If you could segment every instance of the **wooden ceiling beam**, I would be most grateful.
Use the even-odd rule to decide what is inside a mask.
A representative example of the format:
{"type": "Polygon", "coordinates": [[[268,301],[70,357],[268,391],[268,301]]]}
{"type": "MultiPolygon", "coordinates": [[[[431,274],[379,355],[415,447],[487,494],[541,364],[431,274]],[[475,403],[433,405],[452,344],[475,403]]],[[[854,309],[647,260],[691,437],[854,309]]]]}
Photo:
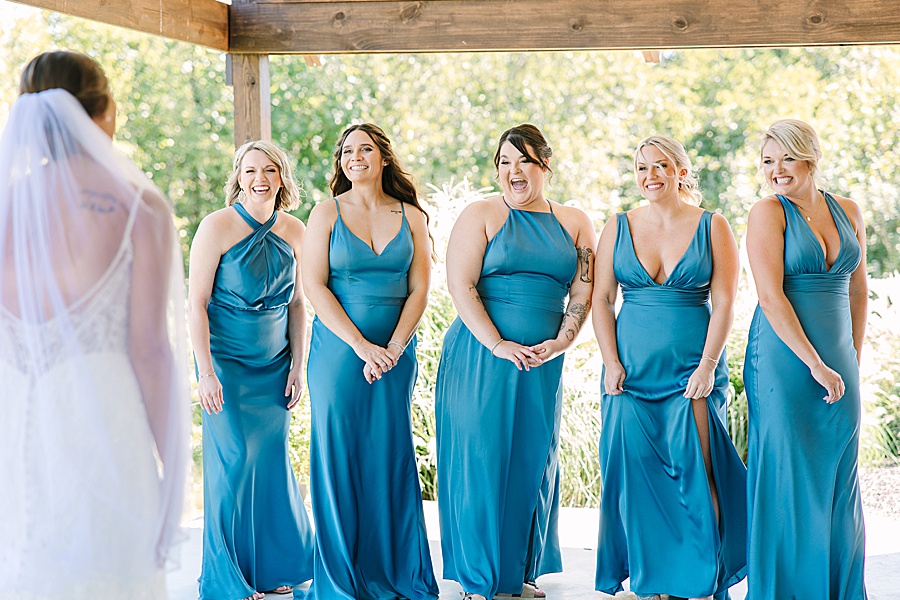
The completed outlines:
{"type": "Polygon", "coordinates": [[[66,14],[199,45],[222,51],[228,51],[229,6],[216,0],[11,0],[21,4],[66,14]]]}
{"type": "Polygon", "coordinates": [[[900,3],[896,0],[732,0],[724,1],[702,0],[500,0],[358,1],[257,0],[231,6],[231,51],[243,53],[301,53],[305,54],[611,49],[652,49],[705,47],[757,47],[900,43],[900,3]]]}

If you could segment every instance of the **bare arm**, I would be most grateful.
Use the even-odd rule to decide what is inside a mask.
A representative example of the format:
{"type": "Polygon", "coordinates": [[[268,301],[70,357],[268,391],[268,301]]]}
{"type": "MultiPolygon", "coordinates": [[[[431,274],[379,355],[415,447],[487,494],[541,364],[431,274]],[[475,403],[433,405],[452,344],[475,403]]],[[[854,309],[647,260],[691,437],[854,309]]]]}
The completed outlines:
{"type": "Polygon", "coordinates": [[[210,347],[209,320],[207,310],[217,269],[222,253],[220,244],[222,220],[218,212],[202,220],[191,245],[189,272],[188,315],[191,340],[199,376],[198,385],[198,394],[201,407],[209,414],[221,412],[223,404],[222,387],[214,371],[210,347]]]}
{"type": "Polygon", "coordinates": [[[581,210],[567,209],[570,215],[569,220],[574,226],[575,235],[571,235],[575,245],[578,265],[575,277],[570,287],[569,298],[557,337],[534,346],[533,349],[545,362],[551,360],[568,349],[573,343],[587,318],[591,308],[592,293],[594,286],[594,249],[597,244],[597,237],[590,219],[581,210]]]}
{"type": "Polygon", "coordinates": [[[365,339],[327,285],[330,271],[329,244],[333,226],[337,217],[336,209],[333,203],[323,203],[316,205],[310,215],[302,244],[301,265],[302,284],[306,295],[313,307],[317,316],[328,329],[351,347],[360,359],[365,362],[364,370],[370,383],[369,374],[377,374],[376,378],[380,378],[380,374],[394,366],[395,361],[385,348],[376,345],[365,339]]]}
{"type": "Polygon", "coordinates": [[[626,373],[619,359],[616,335],[616,319],[615,308],[618,290],[618,285],[613,268],[613,256],[616,239],[617,219],[614,215],[606,224],[601,233],[595,259],[593,298],[593,325],[606,371],[604,379],[604,389],[608,395],[618,395],[622,393],[626,373]]]}
{"type": "Polygon", "coordinates": [[[145,405],[150,426],[161,459],[168,456],[168,416],[170,412],[175,373],[174,358],[167,333],[167,304],[174,260],[175,233],[170,211],[164,199],[148,191],[145,198],[146,203],[134,209],[140,211],[136,216],[132,236],[134,251],[129,318],[129,353],[145,405]]]}
{"type": "Polygon", "coordinates": [[[295,269],[295,285],[292,297],[288,305],[288,334],[292,360],[284,395],[290,398],[287,405],[287,410],[292,410],[300,400],[304,387],[303,370],[306,346],[307,332],[307,318],[300,267],[303,236],[305,228],[300,220],[284,213],[278,218],[285,219],[287,225],[285,238],[291,245],[296,262],[295,269]]]}
{"type": "MultiPolygon", "coordinates": [[[[401,346],[405,347],[412,337],[426,308],[431,281],[431,263],[432,247],[428,232],[425,216],[422,212],[411,207],[406,210],[407,219],[412,235],[414,248],[412,261],[408,275],[408,295],[391,338],[401,346]]],[[[397,361],[402,351],[398,345],[389,343],[387,350],[397,361]]]]}
{"type": "Polygon", "coordinates": [[[852,326],[853,343],[856,350],[858,363],[861,361],[862,348],[867,324],[868,308],[868,295],[865,227],[862,212],[857,204],[848,199],[841,198],[839,201],[852,222],[861,250],[860,263],[851,275],[849,289],[849,296],[852,326]]]}
{"type": "Polygon", "coordinates": [[[712,309],[701,361],[690,377],[684,393],[684,397],[697,399],[706,397],[713,391],[717,362],[725,346],[734,318],[734,303],[736,295],[739,275],[739,255],[737,245],[728,223],[721,215],[713,214],[711,226],[711,241],[713,260],[713,270],[710,286],[710,296],[712,309]]]}
{"type": "Polygon", "coordinates": [[[844,384],[840,375],[825,365],[805,333],[793,307],[783,291],[784,267],[784,243],[785,219],[781,204],[771,195],[757,203],[750,211],[747,235],[748,255],[758,294],[760,307],[776,334],[798,357],[809,368],[812,375],[828,392],[824,398],[829,403],[838,401],[844,392],[844,384]]]}
{"type": "Polygon", "coordinates": [[[502,340],[501,336],[484,307],[476,287],[479,280],[488,241],[487,220],[491,208],[490,201],[482,201],[466,207],[454,225],[448,244],[447,255],[447,275],[449,291],[462,321],[477,340],[496,356],[513,362],[517,368],[529,370],[531,366],[537,366],[543,361],[529,348],[511,341],[502,340]]]}

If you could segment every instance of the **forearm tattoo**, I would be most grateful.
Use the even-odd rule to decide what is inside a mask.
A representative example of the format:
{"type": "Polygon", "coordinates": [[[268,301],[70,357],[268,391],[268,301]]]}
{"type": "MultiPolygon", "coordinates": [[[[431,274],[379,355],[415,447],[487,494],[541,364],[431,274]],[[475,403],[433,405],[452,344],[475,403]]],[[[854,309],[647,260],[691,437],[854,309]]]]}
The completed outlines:
{"type": "Polygon", "coordinates": [[[590,247],[582,246],[580,247],[576,247],[577,253],[579,275],[580,281],[591,284],[592,280],[590,275],[591,271],[591,266],[593,259],[593,251],[590,247]]]}
{"type": "Polygon", "coordinates": [[[590,307],[590,303],[575,303],[568,307],[565,313],[560,327],[560,331],[565,331],[565,336],[569,341],[573,341],[579,332],[587,317],[590,307]]]}

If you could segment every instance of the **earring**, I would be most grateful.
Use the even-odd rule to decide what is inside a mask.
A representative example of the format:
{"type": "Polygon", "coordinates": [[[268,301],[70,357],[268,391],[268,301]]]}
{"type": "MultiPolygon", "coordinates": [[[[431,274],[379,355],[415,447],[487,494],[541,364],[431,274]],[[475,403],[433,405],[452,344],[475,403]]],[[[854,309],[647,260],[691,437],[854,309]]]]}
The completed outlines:
{"type": "Polygon", "coordinates": [[[383,166],[388,166],[389,162],[385,160],[384,162],[383,160],[383,166]]]}

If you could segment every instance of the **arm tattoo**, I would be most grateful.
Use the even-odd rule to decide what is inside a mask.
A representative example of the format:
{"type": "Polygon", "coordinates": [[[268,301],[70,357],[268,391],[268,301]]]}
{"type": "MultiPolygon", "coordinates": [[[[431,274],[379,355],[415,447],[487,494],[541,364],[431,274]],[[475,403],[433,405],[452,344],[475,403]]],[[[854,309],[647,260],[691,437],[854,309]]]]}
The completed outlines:
{"type": "Polygon", "coordinates": [[[589,303],[585,302],[586,303],[574,303],[566,312],[567,315],[572,316],[575,320],[575,326],[579,331],[587,317],[590,307],[589,303]]]}
{"type": "Polygon", "coordinates": [[[579,267],[579,277],[582,282],[587,283],[591,283],[592,281],[590,274],[590,268],[593,258],[593,252],[591,248],[586,246],[576,247],[579,267]]]}
{"type": "Polygon", "coordinates": [[[589,307],[589,303],[576,303],[566,309],[559,331],[565,330],[565,335],[569,341],[574,340],[578,332],[581,328],[587,317],[589,307]],[[570,317],[575,322],[569,324],[570,317]]]}
{"type": "Polygon", "coordinates": [[[474,298],[479,304],[483,304],[480,298],[480,294],[478,293],[477,288],[476,286],[469,286],[468,290],[472,293],[474,298]]]}

